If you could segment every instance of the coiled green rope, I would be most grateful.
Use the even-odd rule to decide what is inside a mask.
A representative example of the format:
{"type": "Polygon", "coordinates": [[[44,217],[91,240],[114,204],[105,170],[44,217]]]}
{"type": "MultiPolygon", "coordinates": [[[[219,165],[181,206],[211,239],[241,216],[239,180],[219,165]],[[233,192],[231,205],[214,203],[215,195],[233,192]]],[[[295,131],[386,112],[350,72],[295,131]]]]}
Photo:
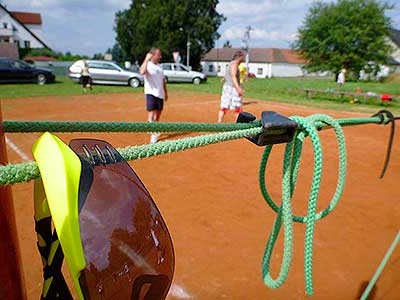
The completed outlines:
{"type": "Polygon", "coordinates": [[[286,145],[284,157],[282,187],[282,203],[280,207],[272,200],[267,190],[265,180],[265,174],[267,162],[273,146],[267,146],[264,152],[260,166],[259,177],[260,186],[262,194],[268,205],[278,214],[273,226],[264,254],[262,264],[263,276],[265,284],[272,288],[278,288],[285,282],[289,273],[292,258],[293,238],[293,221],[306,223],[305,254],[305,261],[304,266],[305,270],[306,290],[307,294],[312,295],[313,291],[312,265],[313,251],[314,222],[328,215],[334,208],[338,202],[343,191],[346,173],[346,152],[345,141],[342,129],[339,123],[335,120],[325,115],[313,115],[307,118],[297,117],[290,118],[299,123],[299,128],[292,142],[286,145]],[[331,126],[334,130],[338,139],[339,149],[339,179],[337,185],[336,191],[328,207],[319,213],[316,213],[316,208],[320,187],[320,183],[322,172],[322,149],[316,126],[322,123],[331,126]],[[296,216],[292,214],[291,205],[291,200],[295,189],[300,163],[303,143],[306,136],[310,137],[313,146],[314,156],[314,168],[311,189],[308,204],[308,211],[307,216],[296,216]],[[281,268],[280,272],[277,278],[273,279],[270,273],[270,267],[272,252],[283,223],[284,230],[284,250],[281,268]]]}

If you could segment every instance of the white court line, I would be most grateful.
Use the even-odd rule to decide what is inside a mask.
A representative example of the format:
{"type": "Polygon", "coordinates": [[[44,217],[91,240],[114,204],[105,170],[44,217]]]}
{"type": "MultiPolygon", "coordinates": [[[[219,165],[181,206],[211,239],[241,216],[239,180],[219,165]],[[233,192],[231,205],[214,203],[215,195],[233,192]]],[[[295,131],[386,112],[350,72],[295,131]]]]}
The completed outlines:
{"type": "Polygon", "coordinates": [[[192,299],[193,297],[180,285],[176,284],[172,284],[171,288],[170,289],[169,294],[177,299],[192,299]]]}
{"type": "Polygon", "coordinates": [[[18,154],[20,158],[24,161],[28,161],[30,160],[29,156],[14,143],[10,138],[6,137],[6,142],[9,147],[16,153],[18,154]]]}

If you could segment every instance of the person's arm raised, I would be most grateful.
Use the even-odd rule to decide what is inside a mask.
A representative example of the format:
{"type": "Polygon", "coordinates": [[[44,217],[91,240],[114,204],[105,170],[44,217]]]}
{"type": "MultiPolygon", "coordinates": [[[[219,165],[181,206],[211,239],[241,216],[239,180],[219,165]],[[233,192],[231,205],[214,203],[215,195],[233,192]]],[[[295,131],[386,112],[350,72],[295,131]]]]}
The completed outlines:
{"type": "Polygon", "coordinates": [[[146,76],[147,70],[147,65],[148,63],[151,59],[153,55],[151,53],[147,53],[146,57],[145,58],[145,59],[140,67],[140,74],[144,76],[145,74],[146,76]]]}

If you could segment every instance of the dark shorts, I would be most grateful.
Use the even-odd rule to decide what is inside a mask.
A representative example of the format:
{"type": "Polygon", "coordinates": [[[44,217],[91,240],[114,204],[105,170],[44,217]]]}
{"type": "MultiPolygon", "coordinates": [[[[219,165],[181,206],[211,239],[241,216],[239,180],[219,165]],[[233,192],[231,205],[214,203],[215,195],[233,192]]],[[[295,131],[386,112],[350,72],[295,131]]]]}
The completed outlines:
{"type": "Polygon", "coordinates": [[[89,84],[91,84],[91,80],[90,76],[81,76],[81,82],[83,87],[85,87],[89,84]]]}
{"type": "Polygon", "coordinates": [[[147,94],[145,95],[146,99],[146,107],[147,111],[155,111],[153,110],[161,111],[163,110],[164,102],[164,100],[162,99],[149,94],[147,94]]]}

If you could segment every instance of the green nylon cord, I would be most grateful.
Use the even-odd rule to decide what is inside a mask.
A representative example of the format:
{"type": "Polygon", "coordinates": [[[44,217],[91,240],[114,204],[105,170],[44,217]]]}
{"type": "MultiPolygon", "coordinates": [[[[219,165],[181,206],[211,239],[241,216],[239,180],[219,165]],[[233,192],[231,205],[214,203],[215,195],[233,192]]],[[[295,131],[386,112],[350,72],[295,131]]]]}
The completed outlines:
{"type": "MultiPolygon", "coordinates": [[[[293,140],[286,145],[283,163],[282,192],[282,202],[279,207],[268,194],[265,175],[268,158],[273,146],[267,146],[262,157],[259,172],[259,178],[262,195],[269,206],[278,214],[275,221],[264,252],[262,263],[262,273],[265,284],[272,288],[278,288],[286,281],[290,268],[293,249],[293,222],[299,222],[306,223],[306,227],[304,267],[306,291],[309,295],[313,295],[313,288],[312,267],[314,226],[316,221],[328,215],[338,203],[343,190],[346,173],[346,148],[342,127],[366,124],[388,124],[387,117],[353,118],[335,120],[325,115],[317,114],[305,118],[296,116],[290,118],[299,123],[299,127],[293,140]],[[336,191],[327,208],[317,213],[316,208],[320,188],[322,169],[322,149],[317,129],[325,128],[333,128],[337,137],[339,148],[339,173],[336,191]],[[305,137],[310,137],[313,146],[314,158],[313,176],[308,204],[307,216],[296,216],[292,214],[291,203],[300,166],[303,144],[305,137]],[[273,279],[270,273],[270,267],[273,250],[282,225],[284,229],[284,250],[280,272],[276,279],[273,279]]],[[[162,142],[154,144],[128,147],[117,149],[126,160],[131,160],[189,149],[230,140],[256,136],[263,131],[260,121],[243,124],[172,123],[99,122],[43,122],[21,121],[4,121],[4,132],[42,132],[46,131],[55,132],[220,132],[214,134],[210,134],[162,142]]],[[[0,185],[4,185],[30,181],[40,176],[36,161],[23,163],[0,166],[0,185]]]]}
{"type": "Polygon", "coordinates": [[[285,282],[289,273],[293,249],[293,221],[306,223],[306,233],[304,249],[305,253],[305,260],[304,267],[305,271],[306,291],[309,295],[313,295],[313,287],[312,268],[314,225],[316,221],[328,215],[334,208],[338,202],[343,191],[346,173],[346,150],[344,137],[342,129],[338,121],[324,115],[313,115],[307,118],[297,117],[291,118],[299,124],[299,128],[292,142],[287,143],[284,156],[282,187],[282,203],[280,207],[272,200],[267,191],[265,176],[267,162],[273,146],[266,147],[261,162],[259,174],[259,181],[262,194],[268,205],[278,214],[273,226],[264,254],[262,264],[263,276],[265,284],[272,288],[278,288],[285,282]],[[327,208],[316,214],[316,208],[320,187],[320,183],[322,172],[322,149],[316,126],[321,123],[332,126],[337,136],[339,147],[339,178],[335,193],[327,208]],[[314,156],[314,168],[310,196],[309,196],[307,216],[296,216],[292,214],[291,205],[291,200],[295,189],[297,177],[300,165],[300,161],[303,143],[306,136],[310,137],[313,146],[314,156]],[[270,265],[273,249],[279,234],[282,223],[284,228],[284,247],[283,256],[280,273],[276,279],[273,279],[270,273],[270,265]]]}
{"type": "MultiPolygon", "coordinates": [[[[213,124],[215,123],[167,123],[155,122],[151,123],[135,122],[89,122],[67,121],[3,121],[4,131],[8,133],[35,132],[119,132],[215,132],[230,131],[260,127],[260,121],[256,121],[249,123],[213,124]]],[[[358,125],[374,123],[380,123],[381,119],[378,117],[372,117],[368,118],[359,118],[337,119],[337,122],[342,126],[358,125]]],[[[316,127],[323,127],[324,123],[317,123],[316,127]]]]}
{"type": "Polygon", "coordinates": [[[260,127],[260,121],[257,121],[249,123],[226,123],[222,124],[214,123],[168,123],[154,122],[150,123],[140,122],[76,122],[68,121],[64,122],[60,121],[4,121],[3,124],[5,132],[12,133],[23,132],[27,133],[38,132],[112,132],[221,132],[239,130],[260,127]]]}
{"type": "MultiPolygon", "coordinates": [[[[126,160],[133,160],[153,156],[195,148],[226,141],[255,136],[262,132],[261,126],[254,128],[204,135],[174,140],[138,146],[131,146],[117,149],[126,160]]],[[[40,175],[36,162],[25,162],[27,163],[11,164],[0,166],[0,185],[4,185],[25,182],[38,178],[40,175]]]]}
{"type": "Polygon", "coordinates": [[[368,284],[360,299],[361,300],[367,300],[370,293],[377,280],[378,280],[384,269],[384,268],[389,260],[395,249],[395,248],[400,241],[400,231],[398,231],[398,232],[390,247],[389,248],[381,262],[373,276],[371,280],[368,284]]]}

